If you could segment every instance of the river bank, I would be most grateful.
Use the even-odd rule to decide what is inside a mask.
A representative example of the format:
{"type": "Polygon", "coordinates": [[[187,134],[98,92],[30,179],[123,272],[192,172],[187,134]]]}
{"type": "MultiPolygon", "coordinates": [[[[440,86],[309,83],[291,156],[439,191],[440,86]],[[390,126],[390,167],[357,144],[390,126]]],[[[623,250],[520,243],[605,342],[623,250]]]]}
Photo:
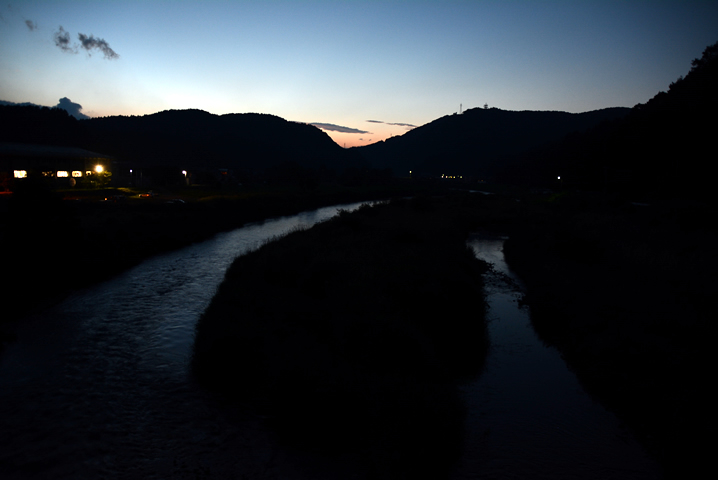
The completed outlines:
{"type": "Polygon", "coordinates": [[[466,247],[467,218],[462,215],[476,199],[464,196],[436,199],[399,200],[345,214],[307,230],[295,232],[235,260],[214,298],[198,323],[192,367],[201,384],[265,413],[286,441],[337,455],[352,455],[362,459],[365,478],[402,478],[422,473],[433,478],[444,478],[461,451],[463,410],[457,388],[460,381],[480,373],[487,346],[481,273],[483,266],[466,247]]]}
{"type": "Polygon", "coordinates": [[[531,307],[533,325],[543,340],[559,350],[588,391],[619,416],[634,432],[662,464],[668,478],[683,478],[698,474],[710,459],[706,437],[710,431],[708,419],[712,412],[708,383],[712,336],[709,332],[714,318],[715,269],[718,265],[714,247],[717,240],[712,228],[715,217],[709,206],[677,203],[648,205],[612,202],[610,197],[568,194],[527,203],[523,221],[518,224],[505,248],[507,261],[527,285],[526,301],[531,307]]]}
{"type": "Polygon", "coordinates": [[[314,190],[263,188],[210,189],[184,188],[156,190],[157,196],[150,198],[126,198],[116,201],[99,201],[105,198],[121,198],[128,193],[118,190],[59,192],[52,191],[41,185],[28,185],[9,197],[0,199],[0,247],[11,256],[3,263],[3,276],[12,280],[0,293],[4,309],[0,324],[38,311],[57,302],[72,291],[111,277],[152,256],[198,242],[248,223],[336,204],[389,198],[393,196],[445,191],[443,187],[418,183],[397,182],[393,184],[359,188],[325,186],[314,190]]]}
{"type": "MultiPolygon", "coordinates": [[[[108,280],[73,292],[56,305],[14,323],[18,337],[0,355],[0,470],[3,480],[54,479],[129,479],[264,478],[301,479],[308,478],[297,465],[296,456],[282,449],[263,419],[242,408],[231,406],[194,382],[188,370],[197,319],[209,303],[233,259],[295,229],[329,219],[337,214],[338,209],[355,210],[359,203],[328,207],[247,225],[178,250],[155,256],[108,280]]],[[[350,478],[335,473],[321,478],[350,478]]]]}
{"type": "Polygon", "coordinates": [[[492,266],[483,276],[487,307],[487,322],[491,345],[482,375],[461,386],[467,406],[466,429],[467,433],[462,460],[453,479],[502,478],[613,480],[654,480],[661,478],[659,466],[613,414],[587,394],[556,349],[540,340],[532,327],[530,310],[523,301],[525,293],[522,282],[505,263],[503,251],[504,236],[477,234],[470,237],[468,243],[478,257],[492,266]]]}
{"type": "MultiPolygon", "coordinates": [[[[197,318],[205,311],[231,260],[272,239],[335,215],[336,207],[250,225],[183,249],[152,258],[104,283],[78,291],[54,307],[19,323],[18,341],[8,347],[0,364],[2,453],[0,467],[11,478],[45,478],[51,471],[56,478],[165,478],[169,477],[232,478],[307,478],[286,475],[304,462],[300,449],[267,447],[308,442],[321,452],[329,442],[332,457],[345,466],[362,465],[368,479],[403,471],[397,462],[421,473],[436,472],[433,478],[445,477],[460,448],[450,446],[462,438],[459,419],[465,416],[460,395],[457,402],[455,383],[475,380],[485,356],[476,356],[448,375],[436,358],[449,362],[482,352],[457,348],[447,356],[431,354],[433,342],[443,339],[452,344],[470,343],[461,323],[455,325],[459,343],[421,325],[412,325],[412,318],[439,318],[428,325],[443,329],[466,313],[451,315],[453,303],[432,302],[441,291],[444,275],[433,275],[425,285],[425,274],[460,264],[447,257],[427,262],[421,251],[446,236],[455,238],[451,252],[473,231],[510,232],[520,239],[519,226],[551,220],[549,215],[539,215],[545,206],[528,196],[522,203],[508,197],[458,194],[443,200],[423,196],[394,202],[396,215],[383,222],[391,234],[389,243],[376,246],[372,240],[373,209],[363,209],[358,216],[343,214],[337,219],[342,235],[321,236],[324,240],[302,235],[303,241],[265,245],[266,256],[250,257],[255,267],[245,270],[250,312],[276,312],[267,329],[280,332],[268,342],[251,342],[243,352],[228,338],[228,356],[248,356],[253,363],[240,364],[239,372],[250,373],[241,381],[227,382],[228,372],[221,363],[215,371],[219,385],[213,392],[200,387],[186,374],[197,318]],[[371,319],[370,323],[352,322],[338,332],[330,328],[333,310],[371,319]],[[332,265],[349,265],[359,289],[343,288],[332,265]],[[387,294],[413,315],[408,320],[390,309],[381,310],[381,296],[387,294]],[[373,448],[362,440],[389,427],[389,433],[373,448]],[[235,386],[239,405],[227,405],[227,397],[215,394],[235,386]],[[354,426],[367,435],[345,439],[354,426]],[[328,337],[337,351],[323,347],[321,340],[328,337]],[[392,278],[400,280],[396,288],[385,288],[392,278]],[[260,379],[251,378],[254,367],[259,367],[260,379]],[[265,269],[260,257],[277,268],[265,269]],[[305,356],[307,345],[319,345],[305,356]],[[240,412],[241,421],[226,418],[240,412]],[[363,315],[378,307],[375,317],[363,315]],[[397,440],[403,448],[388,448],[397,440]],[[402,217],[414,218],[408,225],[403,223],[402,217]]],[[[481,310],[483,292],[469,305],[459,298],[456,309],[481,310]]],[[[537,402],[554,408],[568,397],[548,392],[549,401],[537,402]]],[[[242,302],[226,311],[232,321],[248,306],[242,302]]],[[[577,218],[565,204],[560,213],[580,230],[577,218]]],[[[591,442],[580,426],[573,446],[591,442]]],[[[502,401],[498,407],[511,426],[517,423],[502,401]]],[[[571,242],[556,251],[581,256],[582,248],[567,249],[571,242]]],[[[541,436],[556,426],[551,421],[538,424],[541,436]]],[[[484,379],[478,376],[477,393],[485,395],[484,379]]],[[[477,429],[481,450],[489,438],[477,429]]],[[[462,292],[447,283],[449,298],[462,292]]],[[[482,457],[498,465],[489,448],[482,457]]],[[[325,475],[311,478],[347,478],[351,475],[325,475]]],[[[533,395],[525,394],[522,402],[532,404],[533,395]]],[[[536,424],[531,411],[522,418],[536,424]]],[[[499,427],[505,422],[489,413],[499,427]]],[[[545,383],[529,373],[532,382],[545,383]]],[[[513,388],[500,387],[507,395],[513,388]]],[[[479,417],[488,411],[480,406],[479,417]]]]}

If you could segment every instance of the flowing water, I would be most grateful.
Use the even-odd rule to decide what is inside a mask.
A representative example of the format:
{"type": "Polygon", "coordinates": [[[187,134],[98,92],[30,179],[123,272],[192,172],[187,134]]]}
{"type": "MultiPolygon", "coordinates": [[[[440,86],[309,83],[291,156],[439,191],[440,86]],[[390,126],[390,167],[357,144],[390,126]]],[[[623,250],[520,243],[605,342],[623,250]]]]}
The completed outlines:
{"type": "MultiPolygon", "coordinates": [[[[152,258],[114,279],[74,294],[55,307],[18,324],[17,339],[0,356],[0,479],[53,478],[348,478],[345,465],[329,465],[325,471],[318,470],[316,459],[299,457],[281,448],[260,419],[235,407],[228,406],[193,383],[187,369],[196,321],[207,306],[232,259],[275,237],[333,216],[338,206],[250,225],[178,251],[152,258]]],[[[555,351],[544,347],[531,330],[527,311],[519,306],[520,286],[503,261],[500,239],[484,239],[471,241],[478,255],[494,264],[495,272],[487,276],[492,347],[484,374],[463,389],[469,406],[466,450],[456,478],[657,478],[657,469],[611,415],[588,398],[555,351]]],[[[360,204],[341,206],[351,211],[360,204]]]]}
{"type": "Polygon", "coordinates": [[[484,371],[477,380],[462,388],[468,408],[466,449],[456,478],[609,479],[660,479],[660,471],[654,461],[648,457],[629,432],[622,428],[614,415],[606,410],[585,392],[556,350],[543,344],[532,329],[528,308],[521,305],[523,286],[503,260],[503,237],[473,236],[468,243],[477,257],[489,263],[493,269],[484,276],[488,307],[487,316],[491,346],[484,371]]]}
{"type": "Polygon", "coordinates": [[[279,474],[271,436],[262,426],[261,420],[219,404],[217,400],[194,384],[188,374],[188,363],[196,324],[234,258],[296,228],[306,227],[334,216],[340,208],[353,211],[359,203],[325,208],[247,226],[178,251],[152,258],[110,281],[74,294],[56,307],[19,323],[16,340],[0,356],[0,478],[240,478],[272,478],[279,474]]]}

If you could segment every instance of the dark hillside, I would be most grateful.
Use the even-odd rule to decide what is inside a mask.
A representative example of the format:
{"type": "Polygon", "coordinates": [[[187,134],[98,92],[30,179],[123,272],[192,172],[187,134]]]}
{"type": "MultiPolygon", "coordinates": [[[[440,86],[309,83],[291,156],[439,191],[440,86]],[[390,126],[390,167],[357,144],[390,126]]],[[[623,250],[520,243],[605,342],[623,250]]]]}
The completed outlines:
{"type": "Polygon", "coordinates": [[[263,114],[231,114],[219,116],[199,110],[173,110],[140,117],[110,117],[94,119],[88,122],[88,142],[97,150],[102,148],[114,156],[132,159],[143,164],[184,165],[191,167],[216,166],[224,168],[264,168],[284,162],[296,162],[308,167],[335,166],[343,152],[324,132],[310,125],[287,121],[279,117],[263,114]]]}
{"type": "Polygon", "coordinates": [[[714,154],[710,144],[718,125],[715,113],[718,106],[718,43],[706,48],[701,59],[693,60],[693,67],[687,75],[671,84],[667,92],[660,92],[645,104],[637,104],[625,118],[602,124],[584,133],[577,133],[550,147],[513,157],[505,166],[499,177],[504,181],[557,186],[556,177],[561,174],[564,187],[569,187],[616,192],[636,198],[688,198],[706,200],[712,200],[712,173],[710,169],[714,154]]]}
{"type": "Polygon", "coordinates": [[[548,143],[558,141],[569,133],[584,131],[604,121],[619,118],[628,113],[628,108],[611,108],[578,114],[546,111],[508,111],[495,108],[487,109],[474,108],[457,115],[445,116],[401,136],[356,149],[371,165],[392,168],[397,176],[407,176],[409,169],[420,175],[463,175],[492,176],[497,169],[497,165],[504,157],[527,151],[548,143]]]}
{"type": "Polygon", "coordinates": [[[341,170],[352,165],[346,151],[337,145],[326,133],[310,125],[288,121],[273,115],[247,113],[243,114],[214,115],[200,110],[171,110],[143,116],[115,116],[78,121],[62,110],[28,106],[0,106],[0,119],[6,127],[0,134],[0,142],[78,147],[109,155],[122,162],[129,162],[136,167],[169,166],[180,168],[225,168],[249,171],[260,171],[283,164],[296,164],[306,168],[324,167],[341,170]]]}

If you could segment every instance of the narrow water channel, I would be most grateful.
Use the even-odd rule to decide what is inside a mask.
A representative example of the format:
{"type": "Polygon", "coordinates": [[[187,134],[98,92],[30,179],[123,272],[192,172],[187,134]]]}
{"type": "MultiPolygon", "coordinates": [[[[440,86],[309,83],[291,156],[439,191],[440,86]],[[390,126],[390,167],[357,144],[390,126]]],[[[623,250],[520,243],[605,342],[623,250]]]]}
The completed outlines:
{"type": "Polygon", "coordinates": [[[531,325],[528,308],[521,305],[523,286],[504,261],[503,252],[504,238],[476,235],[467,242],[477,257],[489,263],[493,269],[484,276],[488,307],[487,317],[491,344],[485,370],[477,380],[462,388],[468,408],[467,438],[464,456],[455,478],[610,479],[660,479],[660,470],[626,429],[622,428],[615,416],[589,397],[554,348],[545,346],[538,338],[531,325]]]}
{"type": "Polygon", "coordinates": [[[288,472],[281,471],[271,434],[264,429],[261,420],[219,404],[218,400],[194,384],[187,372],[195,325],[235,257],[295,228],[307,227],[336,215],[339,208],[354,210],[360,203],[325,208],[250,225],[187,248],[153,258],[116,278],[72,295],[54,308],[19,323],[16,340],[0,355],[0,479],[90,478],[292,478],[288,472]]]}

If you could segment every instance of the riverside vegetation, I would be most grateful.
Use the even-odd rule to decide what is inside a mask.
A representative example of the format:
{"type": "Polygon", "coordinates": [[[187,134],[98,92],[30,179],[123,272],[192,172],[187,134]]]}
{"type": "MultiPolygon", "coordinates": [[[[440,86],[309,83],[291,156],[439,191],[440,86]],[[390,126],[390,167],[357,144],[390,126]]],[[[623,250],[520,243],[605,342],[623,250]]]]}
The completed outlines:
{"type": "Polygon", "coordinates": [[[395,182],[390,184],[356,188],[329,184],[310,190],[288,186],[276,187],[261,186],[217,188],[205,187],[155,187],[156,198],[138,198],[145,190],[122,188],[55,190],[39,180],[29,179],[18,184],[12,196],[0,197],[0,244],[5,252],[12,252],[12,259],[3,264],[4,277],[14,279],[0,291],[0,301],[4,306],[0,329],[6,321],[19,318],[55,302],[71,291],[105,279],[127,269],[152,256],[204,240],[220,232],[237,228],[247,223],[331,205],[386,198],[394,195],[413,194],[428,189],[440,193],[435,187],[395,182]],[[102,201],[106,198],[121,200],[117,201],[102,201]]]}
{"type": "Polygon", "coordinates": [[[422,473],[436,479],[444,475],[461,450],[463,408],[458,393],[458,382],[480,373],[488,347],[481,276],[485,267],[466,247],[466,236],[471,224],[466,213],[476,199],[463,195],[440,199],[421,197],[362,207],[354,213],[343,212],[330,221],[290,234],[236,260],[197,325],[193,370],[203,384],[266,414],[285,440],[338,455],[354,454],[363,459],[360,467],[371,478],[395,478],[422,473]]]}
{"type": "Polygon", "coordinates": [[[461,253],[467,232],[483,230],[510,234],[505,249],[507,262],[524,280],[534,328],[545,343],[557,347],[586,389],[619,417],[659,461],[669,479],[699,470],[710,457],[704,435],[709,431],[711,406],[707,383],[716,267],[714,205],[671,201],[638,206],[612,194],[568,193],[524,195],[519,202],[508,196],[456,196],[443,200],[420,198],[343,214],[333,221],[290,235],[234,262],[214,300],[198,324],[193,368],[202,383],[267,413],[286,437],[316,446],[364,452],[378,472],[395,472],[399,465],[425,471],[429,457],[445,468],[460,443],[461,405],[455,394],[456,381],[479,372],[487,343],[483,323],[484,300],[478,273],[483,267],[461,253]]]}
{"type": "Polygon", "coordinates": [[[709,436],[711,431],[713,410],[709,368],[712,363],[713,325],[715,321],[715,272],[718,265],[715,204],[673,201],[656,201],[649,204],[634,204],[610,195],[567,192],[526,201],[522,217],[505,246],[506,261],[525,281],[528,291],[525,299],[531,308],[533,325],[541,338],[558,349],[588,391],[627,424],[664,467],[667,478],[685,478],[699,475],[711,460],[709,436]]]}

